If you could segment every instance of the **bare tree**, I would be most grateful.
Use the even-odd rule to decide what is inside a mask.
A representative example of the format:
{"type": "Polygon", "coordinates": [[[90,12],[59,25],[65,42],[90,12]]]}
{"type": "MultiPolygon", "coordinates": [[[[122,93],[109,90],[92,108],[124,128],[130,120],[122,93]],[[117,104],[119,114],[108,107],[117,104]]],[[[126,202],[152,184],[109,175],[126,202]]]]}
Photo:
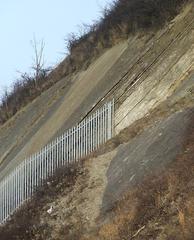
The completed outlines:
{"type": "Polygon", "coordinates": [[[9,99],[8,87],[6,86],[4,86],[3,89],[4,94],[2,100],[3,98],[3,104],[6,110],[8,111],[8,97],[9,99]]]}
{"type": "Polygon", "coordinates": [[[38,43],[34,35],[32,42],[31,40],[31,43],[34,51],[34,55],[32,68],[34,71],[34,75],[35,87],[37,87],[38,83],[38,81],[42,75],[44,71],[44,50],[45,44],[43,40],[40,40],[42,41],[38,43]]]}

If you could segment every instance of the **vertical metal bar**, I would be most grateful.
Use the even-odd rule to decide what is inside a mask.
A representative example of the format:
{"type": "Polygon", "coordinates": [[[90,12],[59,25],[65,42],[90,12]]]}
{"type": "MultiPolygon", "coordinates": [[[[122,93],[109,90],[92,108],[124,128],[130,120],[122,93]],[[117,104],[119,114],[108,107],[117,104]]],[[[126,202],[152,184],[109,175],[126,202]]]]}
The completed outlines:
{"type": "Polygon", "coordinates": [[[24,202],[26,199],[26,157],[24,160],[24,167],[23,171],[24,179],[24,202]]]}
{"type": "Polygon", "coordinates": [[[71,154],[72,140],[72,129],[70,129],[69,132],[69,163],[71,163],[71,158],[72,158],[71,154]]]}
{"type": "Polygon", "coordinates": [[[84,119],[83,122],[83,132],[82,130],[83,134],[83,152],[82,156],[85,156],[86,152],[86,119],[84,119]]]}
{"type": "Polygon", "coordinates": [[[2,210],[3,206],[2,201],[3,197],[2,199],[3,192],[2,185],[2,181],[0,184],[0,197],[1,195],[0,200],[0,226],[2,222],[2,210]]]}
{"type": "Polygon", "coordinates": [[[79,125],[77,125],[76,128],[76,152],[75,150],[76,154],[76,161],[78,161],[79,157],[79,151],[80,147],[79,144],[80,146],[79,141],[79,125]]]}
{"type": "Polygon", "coordinates": [[[18,200],[18,179],[17,168],[16,166],[15,173],[15,192],[16,196],[15,197],[15,206],[17,210],[18,200]]]}
{"type": "Polygon", "coordinates": [[[107,105],[107,139],[108,141],[111,137],[111,106],[109,102],[107,105]]]}
{"type": "Polygon", "coordinates": [[[20,207],[22,200],[22,178],[21,173],[22,175],[21,169],[21,165],[19,165],[19,207],[20,207]]]}
{"type": "Polygon", "coordinates": [[[78,161],[79,157],[79,125],[77,125],[76,128],[76,141],[75,145],[76,143],[75,148],[75,157],[76,163],[78,161]]]}
{"type": "Polygon", "coordinates": [[[48,145],[46,145],[45,148],[45,175],[47,179],[49,177],[48,166],[48,160],[49,156],[48,149],[48,145]]]}
{"type": "Polygon", "coordinates": [[[3,217],[2,218],[4,223],[5,219],[5,215],[6,213],[5,208],[6,210],[5,205],[5,183],[6,179],[4,179],[3,182],[3,217]]]}
{"type": "Polygon", "coordinates": [[[39,153],[36,153],[36,162],[37,166],[36,173],[37,180],[36,189],[39,187],[40,183],[40,171],[39,173],[40,168],[39,170],[40,164],[39,157],[39,153]]]}
{"type": "Polygon", "coordinates": [[[9,177],[8,175],[7,182],[7,215],[9,215],[9,177]]]}
{"type": "Polygon", "coordinates": [[[82,136],[83,138],[82,133],[82,121],[79,125],[79,159],[83,158],[82,157],[82,140],[83,142],[82,136]]]}
{"type": "Polygon", "coordinates": [[[98,143],[98,113],[96,110],[95,123],[95,149],[97,149],[98,143]]]}
{"type": "Polygon", "coordinates": [[[9,216],[9,177],[8,175],[7,182],[7,216],[9,216]]]}
{"type": "Polygon", "coordinates": [[[54,145],[52,140],[51,145],[51,177],[53,175],[54,171],[54,145]]]}
{"type": "Polygon", "coordinates": [[[34,157],[33,161],[34,165],[34,171],[33,169],[34,177],[34,191],[35,191],[37,183],[37,165],[36,154],[34,154],[34,156],[32,157],[34,157]]]}
{"type": "Polygon", "coordinates": [[[75,138],[75,127],[73,127],[72,130],[72,162],[74,162],[75,156],[74,157],[74,152],[75,138]]]}
{"type": "Polygon", "coordinates": [[[43,182],[42,168],[43,168],[42,164],[41,151],[41,149],[38,154],[39,156],[39,187],[42,186],[43,182]]]}
{"type": "Polygon", "coordinates": [[[4,223],[5,215],[5,178],[3,181],[3,207],[2,220],[4,223]]]}
{"type": "Polygon", "coordinates": [[[32,173],[33,173],[33,167],[32,163],[33,165],[32,160],[33,160],[31,155],[30,160],[30,179],[29,177],[30,185],[30,198],[32,196],[34,184],[34,181],[32,173]]]}
{"type": "Polygon", "coordinates": [[[67,163],[69,166],[69,129],[67,132],[67,146],[66,155],[67,163]]]}
{"type": "Polygon", "coordinates": [[[22,201],[22,178],[21,173],[22,175],[21,170],[21,165],[19,165],[19,208],[22,201]]]}
{"type": "Polygon", "coordinates": [[[64,154],[63,152],[64,158],[64,167],[67,163],[67,132],[65,132],[64,137],[64,154]]]}
{"type": "Polygon", "coordinates": [[[99,108],[97,111],[97,120],[96,118],[97,123],[97,127],[95,128],[97,128],[96,132],[98,133],[96,133],[97,139],[97,143],[96,147],[100,146],[99,145],[99,108]]]}
{"type": "Polygon", "coordinates": [[[107,136],[106,122],[107,118],[106,120],[107,114],[107,106],[105,103],[104,112],[103,118],[104,120],[104,142],[102,143],[105,143],[107,137],[106,134],[107,136]]]}
{"type": "Polygon", "coordinates": [[[74,130],[74,126],[72,129],[72,137],[71,146],[72,158],[72,162],[74,162],[74,135],[75,131],[74,130]]]}
{"type": "Polygon", "coordinates": [[[61,137],[58,137],[58,144],[57,142],[58,148],[57,146],[58,152],[58,169],[61,165],[60,153],[61,151],[61,137]]]}
{"type": "Polygon", "coordinates": [[[48,158],[47,151],[47,145],[43,148],[42,152],[43,150],[43,159],[44,165],[43,163],[44,169],[43,171],[44,179],[47,179],[48,176],[47,171],[47,156],[48,158]]]}
{"type": "Polygon", "coordinates": [[[91,149],[93,152],[94,148],[94,114],[92,114],[91,119],[91,134],[92,142],[91,140],[92,145],[91,149]]]}
{"type": "MultiPolygon", "coordinates": [[[[53,144],[52,141],[49,145],[49,150],[50,148],[49,153],[49,160],[50,158],[49,164],[50,162],[49,171],[49,176],[52,176],[53,172],[53,158],[52,157],[53,153],[52,155],[53,149],[53,144]]],[[[44,161],[44,157],[43,160],[43,167],[45,165],[44,161]]],[[[46,177],[45,178],[46,180],[46,177]]]]}
{"type": "Polygon", "coordinates": [[[74,163],[76,160],[76,127],[74,127],[74,136],[73,140],[74,138],[73,145],[73,153],[74,163]]]}
{"type": "Polygon", "coordinates": [[[64,146],[65,136],[63,133],[61,140],[61,166],[64,166],[64,146]]]}
{"type": "Polygon", "coordinates": [[[100,108],[99,113],[99,145],[103,144],[102,143],[102,108],[100,108]]]}
{"type": "Polygon", "coordinates": [[[69,147],[70,151],[70,164],[72,161],[72,149],[73,135],[73,131],[71,127],[70,134],[70,143],[69,147]]]}
{"type": "Polygon", "coordinates": [[[83,144],[84,140],[83,135],[83,120],[80,125],[80,158],[82,158],[83,154],[83,144]]]}
{"type": "Polygon", "coordinates": [[[3,195],[2,200],[3,203],[2,204],[3,208],[1,209],[3,209],[2,214],[2,223],[4,223],[5,215],[5,205],[4,200],[5,202],[4,198],[5,200],[5,179],[3,179],[3,184],[2,182],[3,189],[3,193],[2,197],[3,195]]]}
{"type": "Polygon", "coordinates": [[[95,112],[92,116],[92,151],[94,151],[95,147],[95,112]]]}
{"type": "Polygon", "coordinates": [[[47,173],[46,177],[47,179],[50,175],[50,171],[49,160],[50,156],[49,149],[49,144],[47,144],[46,153],[46,157],[47,155],[46,160],[46,175],[47,173]]]}
{"type": "Polygon", "coordinates": [[[111,103],[112,107],[111,111],[112,125],[112,138],[115,134],[115,121],[114,123],[115,119],[114,117],[115,111],[115,107],[114,98],[112,101],[112,105],[111,103]]]}
{"type": "Polygon", "coordinates": [[[32,163],[31,175],[32,179],[32,195],[34,193],[35,181],[35,160],[33,155],[31,159],[32,163]]]}
{"type": "Polygon", "coordinates": [[[56,140],[56,146],[55,144],[56,148],[56,170],[58,168],[59,164],[58,151],[58,137],[56,140]]]}
{"type": "Polygon", "coordinates": [[[58,140],[59,140],[58,145],[59,145],[58,149],[58,153],[59,157],[58,155],[59,161],[59,167],[63,166],[62,165],[62,159],[61,154],[62,156],[61,152],[62,154],[62,137],[60,136],[58,140]]]}
{"type": "Polygon", "coordinates": [[[9,178],[9,216],[11,214],[12,210],[12,180],[11,182],[12,177],[12,173],[10,173],[9,178]]]}
{"type": "Polygon", "coordinates": [[[89,142],[90,146],[89,153],[91,152],[92,148],[92,127],[91,114],[89,117],[89,127],[90,131],[89,136],[89,142]]]}
{"type": "Polygon", "coordinates": [[[29,159],[26,159],[26,199],[28,199],[29,195],[29,159]]]}
{"type": "Polygon", "coordinates": [[[43,149],[40,150],[40,155],[41,169],[41,173],[42,185],[44,181],[45,180],[44,171],[44,159],[43,155],[44,157],[43,153],[43,149]]]}
{"type": "Polygon", "coordinates": [[[89,117],[90,121],[89,119],[90,125],[90,137],[89,135],[90,141],[89,140],[90,145],[90,149],[89,154],[92,150],[92,116],[89,117]]]}
{"type": "Polygon", "coordinates": [[[50,169],[51,171],[50,162],[50,144],[47,144],[47,163],[46,161],[47,165],[46,163],[47,178],[50,176],[51,172],[50,169]]]}
{"type": "Polygon", "coordinates": [[[6,179],[4,179],[3,182],[3,218],[2,218],[4,223],[5,219],[6,212],[5,209],[6,209],[5,204],[5,183],[6,179]]]}
{"type": "Polygon", "coordinates": [[[85,119],[85,142],[86,140],[85,149],[85,157],[88,151],[88,128],[89,130],[88,123],[88,119],[85,119]]]}
{"type": "Polygon", "coordinates": [[[71,164],[73,160],[73,150],[72,152],[73,146],[73,128],[71,128],[70,141],[70,160],[71,164]]]}
{"type": "Polygon", "coordinates": [[[0,184],[0,197],[1,195],[0,200],[0,225],[2,222],[2,213],[3,205],[2,201],[3,199],[3,195],[2,182],[0,184]]]}
{"type": "Polygon", "coordinates": [[[78,159],[79,144],[79,133],[78,124],[76,127],[75,142],[75,147],[74,145],[75,151],[75,161],[79,160],[78,159]]]}
{"type": "Polygon", "coordinates": [[[3,220],[3,207],[4,209],[3,200],[3,181],[5,180],[2,180],[2,182],[0,184],[1,185],[0,190],[0,226],[2,224],[3,220]]]}
{"type": "Polygon", "coordinates": [[[22,194],[22,200],[21,204],[23,204],[24,200],[24,193],[25,187],[24,174],[24,161],[22,162],[21,173],[21,180],[22,194]]]}
{"type": "Polygon", "coordinates": [[[88,127],[87,136],[87,147],[86,156],[90,151],[90,117],[88,117],[87,122],[87,129],[88,127]]]}
{"type": "Polygon", "coordinates": [[[85,154],[83,155],[86,155],[88,151],[88,119],[85,119],[85,154]]]}
{"type": "Polygon", "coordinates": [[[6,200],[6,193],[7,189],[6,184],[6,179],[8,178],[5,178],[4,189],[4,221],[6,218],[7,211],[6,200]]]}
{"type": "Polygon", "coordinates": [[[103,106],[102,117],[102,123],[103,133],[103,137],[102,144],[104,144],[105,140],[105,120],[104,122],[105,118],[105,105],[103,106]]]}

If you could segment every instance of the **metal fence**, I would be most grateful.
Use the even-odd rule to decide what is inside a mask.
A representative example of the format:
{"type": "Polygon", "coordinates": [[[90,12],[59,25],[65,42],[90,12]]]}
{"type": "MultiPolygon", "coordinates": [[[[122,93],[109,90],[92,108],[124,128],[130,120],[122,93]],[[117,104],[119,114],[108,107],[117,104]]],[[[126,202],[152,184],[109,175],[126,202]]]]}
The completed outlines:
{"type": "Polygon", "coordinates": [[[76,163],[78,160],[87,155],[96,149],[102,144],[112,137],[114,133],[114,102],[112,101],[107,103],[90,116],[85,119],[76,126],[68,130],[62,135],[47,145],[38,152],[26,159],[20,164],[7,176],[0,182],[0,224],[4,224],[16,210],[18,210],[25,201],[29,200],[38,187],[42,185],[46,179],[52,176],[56,170],[63,166],[68,166],[69,164],[76,163]]]}

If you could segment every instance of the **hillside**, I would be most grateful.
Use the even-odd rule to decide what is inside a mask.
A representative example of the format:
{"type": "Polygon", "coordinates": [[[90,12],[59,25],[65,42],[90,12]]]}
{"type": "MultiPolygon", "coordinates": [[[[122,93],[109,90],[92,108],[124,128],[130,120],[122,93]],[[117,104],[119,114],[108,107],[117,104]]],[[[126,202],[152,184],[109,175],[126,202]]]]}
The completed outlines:
{"type": "Polygon", "coordinates": [[[104,103],[111,99],[115,98],[115,137],[85,159],[78,165],[57,173],[54,178],[39,191],[34,198],[21,209],[4,227],[0,228],[0,240],[27,239],[39,240],[52,239],[91,239],[114,240],[127,239],[152,240],[194,239],[193,225],[194,221],[194,164],[193,160],[194,152],[194,10],[194,2],[184,3],[179,14],[169,21],[160,23],[161,28],[154,27],[129,34],[127,39],[120,39],[114,44],[90,61],[87,68],[77,70],[71,74],[62,78],[18,112],[0,127],[0,181],[29,155],[37,151],[53,139],[97,109],[104,103]],[[52,206],[53,210],[50,214],[46,211],[52,206]]]}

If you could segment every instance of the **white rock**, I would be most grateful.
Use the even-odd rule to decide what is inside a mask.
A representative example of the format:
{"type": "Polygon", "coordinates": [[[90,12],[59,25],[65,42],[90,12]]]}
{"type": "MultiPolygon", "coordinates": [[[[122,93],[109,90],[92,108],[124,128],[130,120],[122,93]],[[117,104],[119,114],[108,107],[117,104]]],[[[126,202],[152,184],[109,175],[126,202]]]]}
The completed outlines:
{"type": "Polygon", "coordinates": [[[47,211],[48,214],[51,214],[53,211],[53,206],[51,206],[47,211]]]}

